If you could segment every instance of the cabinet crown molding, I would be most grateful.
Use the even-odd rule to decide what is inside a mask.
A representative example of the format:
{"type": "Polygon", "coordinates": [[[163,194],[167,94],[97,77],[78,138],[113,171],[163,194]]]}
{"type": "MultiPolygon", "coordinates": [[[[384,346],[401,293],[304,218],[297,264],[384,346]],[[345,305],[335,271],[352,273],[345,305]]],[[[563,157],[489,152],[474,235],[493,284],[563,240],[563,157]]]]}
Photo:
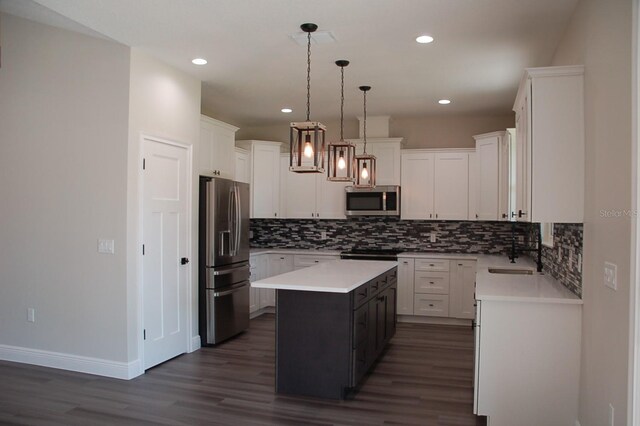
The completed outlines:
{"type": "MultiPolygon", "coordinates": [[[[367,143],[369,144],[384,143],[390,143],[394,142],[399,143],[402,145],[405,143],[404,138],[400,137],[401,138],[367,138],[367,143]]],[[[359,138],[357,139],[346,139],[346,141],[353,143],[363,143],[364,141],[365,140],[359,138]]]]}
{"type": "Polygon", "coordinates": [[[505,130],[497,131],[486,133],[475,135],[473,136],[474,140],[482,139],[486,138],[495,137],[504,137],[507,132],[506,128],[505,130]]]}
{"type": "Polygon", "coordinates": [[[224,128],[231,131],[235,133],[240,129],[237,127],[216,119],[210,117],[205,115],[201,114],[201,120],[216,126],[224,128]]]}
{"type": "Polygon", "coordinates": [[[419,148],[417,149],[401,149],[401,155],[411,154],[428,153],[473,153],[477,150],[474,148],[419,148]]]}
{"type": "Polygon", "coordinates": [[[520,82],[516,98],[513,107],[513,111],[517,111],[517,107],[528,90],[529,90],[532,79],[548,77],[558,77],[563,76],[584,75],[584,65],[572,65],[568,66],[537,67],[533,68],[525,68],[523,75],[520,82]]]}

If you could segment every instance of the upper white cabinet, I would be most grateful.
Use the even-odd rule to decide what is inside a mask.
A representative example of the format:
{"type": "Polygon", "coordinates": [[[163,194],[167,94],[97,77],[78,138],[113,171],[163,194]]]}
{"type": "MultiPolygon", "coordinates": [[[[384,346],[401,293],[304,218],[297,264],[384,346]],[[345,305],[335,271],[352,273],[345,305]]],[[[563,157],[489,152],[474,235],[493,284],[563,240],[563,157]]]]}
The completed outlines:
{"type": "Polygon", "coordinates": [[[584,198],[584,123],[583,66],[562,66],[564,67],[526,68],[513,109],[516,115],[516,215],[518,220],[538,222],[563,222],[578,223],[583,222],[584,198]]]}
{"type": "Polygon", "coordinates": [[[200,131],[199,160],[198,158],[199,171],[201,174],[218,176],[230,179],[235,179],[235,134],[238,128],[201,114],[200,131]]]}
{"type": "Polygon", "coordinates": [[[435,218],[443,220],[464,220],[468,219],[468,153],[464,152],[460,153],[437,153],[435,159],[435,178],[434,201],[435,218]]]}
{"type": "Polygon", "coordinates": [[[401,153],[402,179],[401,215],[402,219],[429,219],[452,220],[467,220],[469,212],[469,151],[436,152],[425,150],[406,150],[401,153]]]}
{"type": "Polygon", "coordinates": [[[237,141],[236,144],[249,152],[250,161],[251,205],[251,218],[280,218],[280,151],[281,143],[277,142],[253,140],[246,140],[244,141],[237,141]]]}
{"type": "Polygon", "coordinates": [[[241,182],[250,183],[251,172],[250,165],[250,155],[248,151],[244,149],[235,147],[235,180],[241,182]]]}
{"type": "Polygon", "coordinates": [[[497,132],[488,133],[474,136],[476,144],[475,168],[476,178],[473,183],[475,186],[476,218],[480,220],[508,220],[510,215],[509,206],[509,134],[506,130],[497,132]]]}
{"type": "Polygon", "coordinates": [[[317,218],[322,219],[345,219],[345,188],[349,183],[327,181],[326,173],[295,173],[288,170],[289,163],[287,154],[281,161],[282,168],[281,172],[284,176],[282,187],[282,192],[285,208],[283,214],[285,218],[305,219],[317,218]]]}
{"type": "MultiPolygon", "coordinates": [[[[403,138],[372,138],[367,140],[367,153],[376,156],[376,185],[400,185],[401,179],[401,147],[403,138]]],[[[359,139],[355,139],[350,141],[356,144],[356,155],[361,155],[363,152],[363,142],[359,139]]]]}

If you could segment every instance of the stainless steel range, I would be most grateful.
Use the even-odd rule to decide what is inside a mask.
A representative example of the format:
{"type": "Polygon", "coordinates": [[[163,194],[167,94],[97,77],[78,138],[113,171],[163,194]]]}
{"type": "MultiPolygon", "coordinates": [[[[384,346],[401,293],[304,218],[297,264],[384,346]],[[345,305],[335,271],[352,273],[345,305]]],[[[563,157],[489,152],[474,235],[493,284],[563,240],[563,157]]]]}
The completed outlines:
{"type": "Polygon", "coordinates": [[[341,259],[364,260],[384,260],[397,261],[397,255],[402,252],[402,250],[396,249],[374,249],[358,248],[354,248],[347,251],[340,252],[341,259]]]}

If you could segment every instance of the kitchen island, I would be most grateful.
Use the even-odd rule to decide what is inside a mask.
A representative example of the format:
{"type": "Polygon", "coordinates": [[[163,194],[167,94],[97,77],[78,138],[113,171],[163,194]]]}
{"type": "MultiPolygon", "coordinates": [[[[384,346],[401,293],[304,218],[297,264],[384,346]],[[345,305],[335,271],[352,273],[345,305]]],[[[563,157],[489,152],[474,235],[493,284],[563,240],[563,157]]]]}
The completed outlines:
{"type": "Polygon", "coordinates": [[[254,288],[276,289],[276,393],[335,399],[344,399],[356,388],[367,371],[371,368],[395,333],[396,315],[397,262],[387,261],[335,260],[304,269],[275,276],[251,283],[254,288]]]}

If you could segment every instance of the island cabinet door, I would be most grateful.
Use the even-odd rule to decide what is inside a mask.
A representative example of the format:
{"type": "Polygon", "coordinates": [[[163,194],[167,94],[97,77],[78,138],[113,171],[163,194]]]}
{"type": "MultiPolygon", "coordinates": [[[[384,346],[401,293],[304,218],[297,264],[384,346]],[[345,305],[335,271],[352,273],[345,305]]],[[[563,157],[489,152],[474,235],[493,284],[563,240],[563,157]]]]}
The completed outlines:
{"type": "Polygon", "coordinates": [[[386,316],[385,321],[385,329],[386,333],[385,340],[385,344],[395,335],[396,327],[396,308],[397,285],[395,284],[385,290],[385,299],[386,307],[385,312],[386,316]]]}

